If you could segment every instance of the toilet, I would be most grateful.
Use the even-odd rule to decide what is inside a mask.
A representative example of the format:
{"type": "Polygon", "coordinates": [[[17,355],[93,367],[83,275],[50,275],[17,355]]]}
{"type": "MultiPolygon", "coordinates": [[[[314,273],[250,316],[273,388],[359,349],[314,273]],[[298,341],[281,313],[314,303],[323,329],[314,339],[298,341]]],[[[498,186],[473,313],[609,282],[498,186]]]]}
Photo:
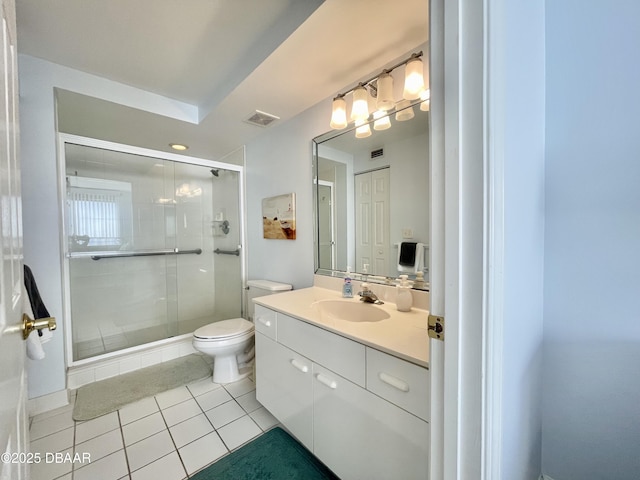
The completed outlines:
{"type": "Polygon", "coordinates": [[[253,322],[254,306],[252,299],[257,297],[285,291],[293,289],[291,285],[265,280],[249,280],[247,300],[249,321],[243,318],[236,318],[214,322],[199,328],[193,334],[193,346],[197,351],[214,358],[212,382],[223,384],[234,382],[246,377],[253,372],[254,348],[254,326],[253,322]]]}

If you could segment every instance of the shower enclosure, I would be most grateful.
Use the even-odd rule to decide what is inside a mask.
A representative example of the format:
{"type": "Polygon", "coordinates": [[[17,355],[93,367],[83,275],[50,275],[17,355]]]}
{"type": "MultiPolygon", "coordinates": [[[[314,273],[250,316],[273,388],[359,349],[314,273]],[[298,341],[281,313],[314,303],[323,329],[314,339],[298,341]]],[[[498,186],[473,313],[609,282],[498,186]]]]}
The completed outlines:
{"type": "Polygon", "coordinates": [[[67,324],[72,363],[190,333],[201,326],[215,321],[242,316],[243,272],[241,202],[242,170],[240,166],[94,141],[83,144],[76,139],[63,141],[65,247],[67,324]]]}

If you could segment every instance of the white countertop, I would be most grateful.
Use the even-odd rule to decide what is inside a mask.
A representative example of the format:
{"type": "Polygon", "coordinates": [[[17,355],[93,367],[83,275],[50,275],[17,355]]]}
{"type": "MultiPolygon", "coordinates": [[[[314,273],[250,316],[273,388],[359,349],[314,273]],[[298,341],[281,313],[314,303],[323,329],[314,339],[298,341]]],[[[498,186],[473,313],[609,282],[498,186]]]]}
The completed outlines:
{"type": "Polygon", "coordinates": [[[409,312],[398,312],[394,303],[386,303],[374,306],[390,314],[390,318],[373,322],[352,322],[322,315],[317,307],[312,304],[321,300],[337,300],[360,303],[358,296],[351,299],[342,298],[341,292],[318,287],[312,287],[255,298],[255,303],[296,318],[410,362],[428,368],[429,352],[429,340],[427,327],[429,311],[414,308],[409,312]]]}

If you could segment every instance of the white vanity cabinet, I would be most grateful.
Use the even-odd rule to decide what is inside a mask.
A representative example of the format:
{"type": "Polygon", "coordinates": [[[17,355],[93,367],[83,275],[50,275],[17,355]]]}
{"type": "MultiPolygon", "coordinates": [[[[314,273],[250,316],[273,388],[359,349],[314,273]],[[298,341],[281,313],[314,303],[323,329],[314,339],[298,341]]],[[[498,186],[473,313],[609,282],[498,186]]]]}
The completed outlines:
{"type": "Polygon", "coordinates": [[[256,323],[256,393],[258,401],[263,405],[310,450],[342,479],[428,479],[429,425],[427,421],[429,375],[428,370],[297,319],[256,305],[256,314],[263,310],[263,318],[271,318],[270,327],[256,323]],[[277,332],[275,338],[268,337],[268,332],[277,332]]]}

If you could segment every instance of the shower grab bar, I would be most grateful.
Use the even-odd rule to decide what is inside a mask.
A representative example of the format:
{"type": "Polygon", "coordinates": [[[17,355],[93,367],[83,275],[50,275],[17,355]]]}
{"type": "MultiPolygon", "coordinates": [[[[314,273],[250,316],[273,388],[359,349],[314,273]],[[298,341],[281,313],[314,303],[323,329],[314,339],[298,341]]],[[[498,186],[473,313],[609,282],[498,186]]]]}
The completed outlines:
{"type": "Polygon", "coordinates": [[[218,248],[217,247],[214,251],[215,254],[233,255],[238,256],[241,254],[240,253],[239,249],[233,250],[234,251],[225,250],[221,250],[218,248]]]}
{"type": "Polygon", "coordinates": [[[199,255],[202,253],[202,249],[198,248],[199,249],[188,250],[168,249],[164,250],[133,252],[123,252],[111,253],[95,255],[91,255],[91,259],[96,260],[111,258],[136,257],[143,256],[173,255],[190,254],[195,254],[199,255]]]}

